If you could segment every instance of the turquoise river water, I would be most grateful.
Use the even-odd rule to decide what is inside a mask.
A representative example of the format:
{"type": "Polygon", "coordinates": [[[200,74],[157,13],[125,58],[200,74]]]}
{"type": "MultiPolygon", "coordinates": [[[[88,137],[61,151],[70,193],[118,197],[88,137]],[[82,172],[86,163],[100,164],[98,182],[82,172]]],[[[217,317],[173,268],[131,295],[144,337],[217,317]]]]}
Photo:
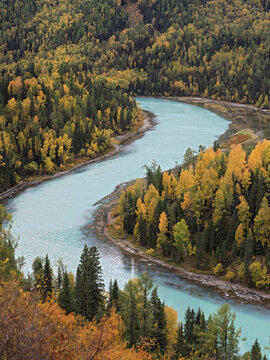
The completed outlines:
{"type": "Polygon", "coordinates": [[[166,304],[173,307],[178,311],[179,319],[183,319],[186,308],[190,306],[196,309],[200,306],[207,315],[216,311],[221,304],[228,301],[237,315],[237,327],[242,327],[242,334],[247,340],[241,343],[241,352],[249,350],[256,337],[262,346],[269,345],[270,325],[270,311],[260,306],[242,304],[233,300],[226,300],[220,296],[197,285],[190,283],[162,267],[123,253],[121,249],[109,242],[96,239],[91,233],[85,231],[84,227],[91,222],[96,202],[113,191],[118,184],[144,175],[143,164],[150,164],[154,158],[161,166],[163,170],[174,167],[176,162],[181,163],[185,150],[189,147],[197,149],[200,144],[208,146],[228,128],[228,122],[215,114],[202,108],[172,101],[148,98],[137,99],[143,109],[153,112],[156,116],[156,125],[141,138],[123,148],[120,153],[104,161],[91,164],[62,177],[44,183],[24,191],[6,202],[13,217],[13,232],[15,236],[20,236],[19,245],[16,252],[16,256],[24,256],[26,263],[24,269],[25,273],[31,271],[31,263],[36,256],[44,256],[48,254],[53,265],[60,256],[70,271],[76,271],[82,249],[85,243],[90,246],[95,245],[99,250],[106,286],[110,279],[117,279],[121,287],[131,277],[137,276],[146,270],[152,275],[155,283],[159,288],[159,294],[166,304]]]}

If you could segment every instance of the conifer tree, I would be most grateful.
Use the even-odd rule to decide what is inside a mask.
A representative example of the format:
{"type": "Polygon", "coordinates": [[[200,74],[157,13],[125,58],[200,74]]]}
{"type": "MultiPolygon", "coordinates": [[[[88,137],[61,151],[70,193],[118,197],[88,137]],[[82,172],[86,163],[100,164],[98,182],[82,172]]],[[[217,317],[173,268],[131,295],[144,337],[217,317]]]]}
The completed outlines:
{"type": "Polygon", "coordinates": [[[176,360],[178,360],[181,355],[183,356],[187,355],[187,350],[184,335],[182,322],[181,324],[180,322],[177,331],[177,339],[174,351],[175,351],[174,357],[172,357],[176,360]]]}
{"type": "Polygon", "coordinates": [[[249,271],[249,267],[252,261],[252,257],[254,252],[253,248],[254,248],[253,244],[255,243],[249,234],[246,241],[244,257],[245,276],[245,280],[248,285],[252,284],[251,283],[251,280],[249,271]]]}
{"type": "Polygon", "coordinates": [[[111,279],[110,281],[109,288],[109,297],[107,307],[109,311],[112,307],[116,307],[115,308],[118,313],[120,310],[120,290],[116,278],[113,283],[111,279]]]}
{"type": "Polygon", "coordinates": [[[185,315],[185,323],[184,328],[185,338],[187,342],[187,343],[192,344],[193,342],[193,330],[195,322],[195,314],[194,309],[190,309],[190,307],[187,308],[185,315]]]}
{"type": "Polygon", "coordinates": [[[63,277],[63,281],[62,286],[59,292],[58,302],[61,307],[68,313],[72,312],[73,310],[73,296],[72,289],[69,277],[67,272],[65,270],[63,277]]]}
{"type": "Polygon", "coordinates": [[[236,315],[230,311],[230,308],[228,304],[224,304],[219,308],[217,313],[213,315],[209,323],[208,330],[206,335],[213,344],[212,348],[215,349],[214,353],[217,358],[224,360],[228,360],[235,359],[238,354],[239,349],[238,348],[239,340],[241,332],[241,329],[235,331],[235,319],[236,315]]]}
{"type": "Polygon", "coordinates": [[[57,277],[55,283],[55,289],[59,291],[61,289],[63,282],[64,274],[66,271],[66,267],[63,263],[62,258],[59,258],[57,261],[58,264],[57,269],[57,277]]]}
{"type": "Polygon", "coordinates": [[[157,165],[157,163],[154,159],[150,167],[146,165],[144,165],[144,168],[146,171],[147,187],[149,187],[152,183],[158,191],[161,196],[161,194],[163,189],[162,182],[162,173],[160,165],[157,165]]]}
{"type": "Polygon", "coordinates": [[[236,211],[235,211],[232,217],[231,217],[227,233],[225,243],[226,241],[226,249],[229,250],[230,250],[235,238],[235,233],[238,226],[237,215],[236,211]]]}
{"type": "Polygon", "coordinates": [[[201,268],[204,260],[204,244],[202,236],[198,235],[197,234],[196,243],[196,250],[195,255],[196,261],[196,265],[198,268],[199,269],[201,268]]]}
{"type": "Polygon", "coordinates": [[[141,335],[141,330],[140,326],[141,314],[140,310],[142,301],[142,297],[139,290],[139,284],[138,279],[132,279],[127,282],[121,295],[121,314],[124,322],[126,326],[125,332],[125,336],[130,347],[136,345],[141,335]]]}
{"type": "Polygon", "coordinates": [[[141,288],[143,299],[143,316],[142,323],[143,321],[142,328],[142,335],[143,337],[147,337],[149,335],[150,331],[151,323],[150,325],[151,315],[150,308],[149,293],[151,290],[153,286],[153,281],[149,274],[145,272],[146,273],[143,273],[139,280],[139,283],[141,288]]]}
{"type": "Polygon", "coordinates": [[[43,267],[44,259],[40,257],[36,257],[33,262],[32,265],[34,281],[34,285],[37,290],[40,286],[41,286],[43,278],[43,267]]]}
{"type": "Polygon", "coordinates": [[[56,286],[57,290],[60,290],[62,286],[63,282],[63,274],[61,272],[60,266],[58,266],[57,273],[56,286]]]}
{"type": "Polygon", "coordinates": [[[257,188],[256,197],[256,209],[255,213],[258,214],[259,211],[261,206],[262,201],[265,195],[266,189],[264,182],[265,180],[262,172],[261,172],[258,178],[257,188]]]}
{"type": "Polygon", "coordinates": [[[256,339],[253,345],[252,346],[250,354],[250,360],[262,360],[262,357],[261,348],[257,339],[256,339]]]}
{"type": "Polygon", "coordinates": [[[206,329],[206,325],[204,313],[202,312],[200,308],[199,308],[196,314],[195,321],[195,325],[200,327],[202,331],[206,329]]]}
{"type": "Polygon", "coordinates": [[[76,276],[75,296],[76,298],[76,311],[87,318],[88,320],[92,320],[96,316],[101,314],[104,300],[104,284],[102,276],[102,270],[100,265],[99,256],[98,252],[95,246],[88,248],[86,244],[81,255],[80,263],[78,266],[76,276]]]}
{"type": "Polygon", "coordinates": [[[152,328],[153,337],[156,339],[156,344],[155,348],[160,349],[161,353],[164,353],[167,343],[166,322],[166,318],[164,308],[164,303],[162,303],[157,293],[157,287],[155,287],[151,295],[151,304],[153,317],[152,328]]]}
{"type": "Polygon", "coordinates": [[[252,216],[252,218],[254,218],[256,214],[257,193],[259,175],[258,171],[256,171],[255,174],[252,172],[251,179],[251,184],[249,192],[248,201],[250,209],[252,216]]]}
{"type": "Polygon", "coordinates": [[[43,272],[42,291],[43,295],[43,299],[46,300],[46,298],[51,296],[53,291],[53,274],[52,269],[50,265],[50,261],[48,257],[48,254],[46,254],[44,268],[43,272]]]}

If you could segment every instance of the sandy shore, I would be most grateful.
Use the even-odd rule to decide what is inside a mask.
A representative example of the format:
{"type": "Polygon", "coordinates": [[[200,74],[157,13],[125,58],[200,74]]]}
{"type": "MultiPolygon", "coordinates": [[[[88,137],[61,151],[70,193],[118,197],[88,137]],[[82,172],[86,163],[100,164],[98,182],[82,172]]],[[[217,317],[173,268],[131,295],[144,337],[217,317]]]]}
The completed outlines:
{"type": "Polygon", "coordinates": [[[169,269],[181,277],[186,279],[191,282],[197,283],[204,287],[209,288],[222,296],[226,299],[233,298],[242,303],[260,304],[270,308],[270,294],[265,293],[254,289],[247,288],[237,283],[232,283],[218,278],[212,275],[196,273],[188,270],[184,268],[175,266],[168,264],[164,261],[149,256],[142,250],[136,247],[136,244],[128,240],[112,238],[109,233],[107,225],[113,224],[114,219],[111,215],[111,210],[117,203],[122,190],[134,183],[134,180],[117,186],[114,192],[104,198],[97,203],[98,207],[94,215],[94,220],[92,224],[88,226],[100,240],[104,239],[111,241],[125,252],[141,258],[147,259],[148,262],[153,262],[169,269]]]}
{"type": "Polygon", "coordinates": [[[0,194],[0,201],[4,200],[8,198],[12,197],[18,193],[29,187],[35,186],[45,181],[52,180],[59,177],[69,174],[75,170],[95,162],[101,161],[113,156],[121,151],[121,146],[129,143],[142,136],[148,130],[154,126],[153,116],[150,112],[142,111],[143,115],[143,124],[138,131],[130,131],[118,136],[114,138],[114,142],[112,149],[103,155],[99,156],[94,159],[84,161],[74,166],[67,170],[58,172],[53,174],[40,175],[40,179],[30,180],[25,180],[13,187],[0,194]]]}

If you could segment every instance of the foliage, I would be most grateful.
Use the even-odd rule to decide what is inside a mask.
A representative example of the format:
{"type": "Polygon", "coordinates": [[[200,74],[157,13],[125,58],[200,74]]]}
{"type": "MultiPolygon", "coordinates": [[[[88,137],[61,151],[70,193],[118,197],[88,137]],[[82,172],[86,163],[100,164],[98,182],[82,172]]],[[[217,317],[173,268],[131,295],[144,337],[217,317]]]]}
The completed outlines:
{"type": "MultiPolygon", "coordinates": [[[[116,281],[111,282],[109,290],[106,315],[100,316],[99,321],[93,320],[89,322],[87,318],[71,313],[74,305],[74,284],[73,274],[68,274],[60,259],[58,263],[59,270],[56,280],[51,272],[53,286],[47,297],[41,297],[44,288],[48,289],[48,281],[44,282],[49,266],[49,260],[47,256],[46,259],[36,258],[33,264],[34,273],[33,278],[33,283],[38,291],[23,291],[15,277],[8,281],[2,281],[0,285],[0,354],[1,358],[61,359],[144,360],[159,359],[164,360],[221,358],[225,360],[238,360],[242,359],[238,354],[238,344],[241,331],[234,328],[235,314],[231,312],[227,304],[222,305],[216,314],[211,314],[207,321],[203,313],[200,309],[196,312],[192,309],[188,308],[185,315],[185,324],[177,323],[177,314],[175,310],[164,305],[158,295],[156,286],[153,290],[153,282],[150,276],[145,273],[138,279],[129,280],[121,292],[116,281]],[[130,348],[125,345],[124,335],[130,348]],[[55,300],[61,305],[61,309],[55,300]]],[[[92,256],[92,265],[98,265],[96,249],[85,246],[78,269],[82,270],[84,262],[92,256]]],[[[251,352],[244,355],[243,359],[251,359],[258,360],[262,358],[260,347],[257,340],[252,347],[251,352]]],[[[90,302],[93,294],[88,294],[90,302]]],[[[75,306],[75,312],[81,312],[75,306]]]]}
{"type": "MultiPolygon", "coordinates": [[[[201,96],[253,104],[259,107],[269,108],[270,79],[269,52],[269,0],[254,1],[238,0],[231,2],[224,0],[207,1],[145,0],[132,1],[135,10],[143,20],[130,26],[126,1],[105,0],[101,3],[96,0],[65,1],[61,0],[30,0],[24,5],[17,0],[4,1],[0,5],[0,192],[16,184],[24,177],[42,173],[50,173],[72,164],[75,158],[83,156],[90,159],[104,153],[111,145],[111,137],[129,129],[138,118],[138,109],[131,95],[201,96]]],[[[160,168],[156,165],[147,168],[147,178],[161,194],[162,181],[160,168]]],[[[193,164],[193,154],[190,148],[184,158],[185,168],[193,164]]]]}
{"type": "Polygon", "coordinates": [[[11,282],[1,285],[0,290],[0,344],[1,342],[0,355],[1,358],[62,359],[75,359],[116,360],[123,359],[127,360],[146,359],[150,360],[150,356],[143,351],[131,349],[126,349],[125,343],[122,339],[123,324],[119,316],[113,312],[108,316],[104,316],[98,324],[95,322],[87,323],[81,318],[72,314],[68,315],[54,302],[39,303],[36,297],[33,293],[27,293],[22,291],[17,283],[11,282]]]}
{"type": "Polygon", "coordinates": [[[0,204],[0,283],[11,279],[20,275],[20,268],[23,263],[23,258],[15,259],[15,250],[17,246],[17,240],[13,236],[11,232],[11,224],[10,226],[11,217],[8,213],[5,207],[0,204]]]}
{"type": "Polygon", "coordinates": [[[253,360],[262,360],[262,357],[261,348],[259,344],[257,339],[256,339],[251,349],[250,355],[250,359],[253,360]]]}
{"type": "Polygon", "coordinates": [[[188,258],[191,252],[190,250],[191,246],[190,241],[190,236],[187,224],[186,223],[185,219],[182,219],[182,220],[174,225],[173,230],[174,244],[179,253],[179,254],[183,255],[183,252],[187,258],[188,258]]]}
{"type": "Polygon", "coordinates": [[[89,320],[91,320],[96,316],[101,316],[100,312],[102,312],[102,308],[104,304],[104,285],[102,275],[102,271],[99,259],[99,255],[95,246],[89,248],[85,245],[81,256],[80,263],[77,268],[75,290],[76,312],[84,316],[89,320]]]}
{"type": "MultiPolygon", "coordinates": [[[[182,168],[179,175],[166,172],[162,173],[162,181],[155,183],[162,187],[158,190],[152,181],[148,180],[144,190],[141,186],[139,192],[131,187],[122,192],[119,204],[120,209],[129,208],[128,216],[132,221],[124,221],[127,217],[126,212],[122,211],[124,217],[123,226],[126,231],[134,234],[139,244],[152,251],[156,249],[156,254],[162,253],[166,258],[182,262],[187,260],[200,269],[213,270],[216,276],[223,275],[229,280],[240,280],[251,286],[259,288],[269,288],[269,269],[267,255],[270,249],[269,244],[269,204],[270,182],[269,172],[270,160],[270,142],[266,140],[257,144],[248,156],[239,145],[233,145],[227,157],[220,149],[215,150],[212,148],[201,150],[193,160],[194,164],[188,168],[182,168]]],[[[150,168],[146,167],[146,177],[150,179],[149,172],[150,168]]],[[[155,163],[151,168],[159,169],[155,163]]]]}

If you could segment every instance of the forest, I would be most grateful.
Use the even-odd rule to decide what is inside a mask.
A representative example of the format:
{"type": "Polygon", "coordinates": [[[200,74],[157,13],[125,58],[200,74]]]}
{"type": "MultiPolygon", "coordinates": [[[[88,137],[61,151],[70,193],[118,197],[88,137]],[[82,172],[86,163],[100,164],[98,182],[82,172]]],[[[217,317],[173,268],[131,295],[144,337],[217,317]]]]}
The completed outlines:
{"type": "MultiPolygon", "coordinates": [[[[25,180],[71,168],[78,161],[94,159],[112,149],[114,137],[140,125],[142,116],[135,100],[136,95],[155,96],[192,96],[249,104],[262,109],[269,109],[270,79],[270,0],[102,0],[1,0],[0,5],[0,193],[25,180]]],[[[240,354],[241,329],[235,327],[236,314],[225,304],[208,317],[199,309],[182,309],[182,322],[178,321],[176,311],[162,301],[150,275],[129,280],[121,290],[115,278],[110,281],[109,289],[105,288],[98,252],[95,247],[84,247],[76,274],[71,273],[59,258],[56,275],[48,257],[37,257],[32,264],[32,273],[25,277],[22,271],[24,260],[15,256],[17,240],[12,234],[11,218],[4,206],[0,205],[0,359],[23,359],[170,360],[213,359],[232,360],[267,360],[256,338],[248,352],[240,354]]],[[[146,168],[146,182],[139,180],[122,193],[117,210],[116,224],[150,255],[162,258],[174,264],[187,266],[259,289],[270,290],[270,177],[270,142],[265,140],[246,152],[240,145],[232,146],[231,152],[223,152],[218,147],[186,152],[183,165],[172,172],[163,172],[156,162],[146,168]]]]}
{"type": "Polygon", "coordinates": [[[116,214],[115,226],[125,229],[123,237],[132,236],[138,246],[145,248],[148,255],[160,257],[167,261],[208,272],[221,277],[229,281],[237,281],[254,288],[269,290],[270,286],[270,208],[269,204],[270,184],[269,170],[270,164],[270,141],[266,140],[258,143],[250,153],[246,153],[240,145],[232,145],[230,152],[225,153],[218,148],[200,148],[197,154],[189,148],[186,152],[183,164],[177,170],[177,174],[167,171],[163,173],[155,161],[151,166],[146,166],[146,184],[142,179],[138,179],[135,184],[122,191],[116,214]]]}
{"type": "Polygon", "coordinates": [[[24,2],[17,0],[3,0],[0,5],[0,190],[4,191],[20,182],[24,178],[62,170],[73,164],[74,160],[84,157],[90,160],[111,148],[111,138],[131,128],[138,119],[138,110],[132,95],[199,96],[214,99],[253,104],[258,107],[269,108],[270,70],[269,0],[204,1],[194,0],[177,1],[173,0],[143,0],[128,2],[124,0],[106,0],[101,3],[96,0],[78,0],[74,1],[56,0],[28,0],[24,2]],[[138,15],[135,20],[130,20],[134,10],[138,15]]]}
{"type": "Polygon", "coordinates": [[[0,358],[5,359],[60,359],[141,360],[194,360],[198,359],[249,360],[267,360],[256,338],[249,352],[240,355],[239,343],[241,339],[241,329],[236,329],[235,324],[236,315],[231,310],[228,304],[221,305],[217,312],[212,314],[207,318],[201,309],[183,308],[183,321],[179,323],[176,311],[164,303],[158,295],[158,288],[153,286],[153,281],[147,273],[143,273],[140,278],[130,279],[121,291],[116,279],[110,281],[109,290],[105,289],[98,251],[95,246],[89,248],[85,244],[77,270],[76,275],[68,271],[60,258],[55,276],[48,256],[44,258],[37,257],[32,264],[32,273],[25,277],[21,271],[22,259],[15,259],[16,240],[12,237],[11,228],[6,226],[11,220],[5,208],[1,205],[0,264],[0,358]]]}

